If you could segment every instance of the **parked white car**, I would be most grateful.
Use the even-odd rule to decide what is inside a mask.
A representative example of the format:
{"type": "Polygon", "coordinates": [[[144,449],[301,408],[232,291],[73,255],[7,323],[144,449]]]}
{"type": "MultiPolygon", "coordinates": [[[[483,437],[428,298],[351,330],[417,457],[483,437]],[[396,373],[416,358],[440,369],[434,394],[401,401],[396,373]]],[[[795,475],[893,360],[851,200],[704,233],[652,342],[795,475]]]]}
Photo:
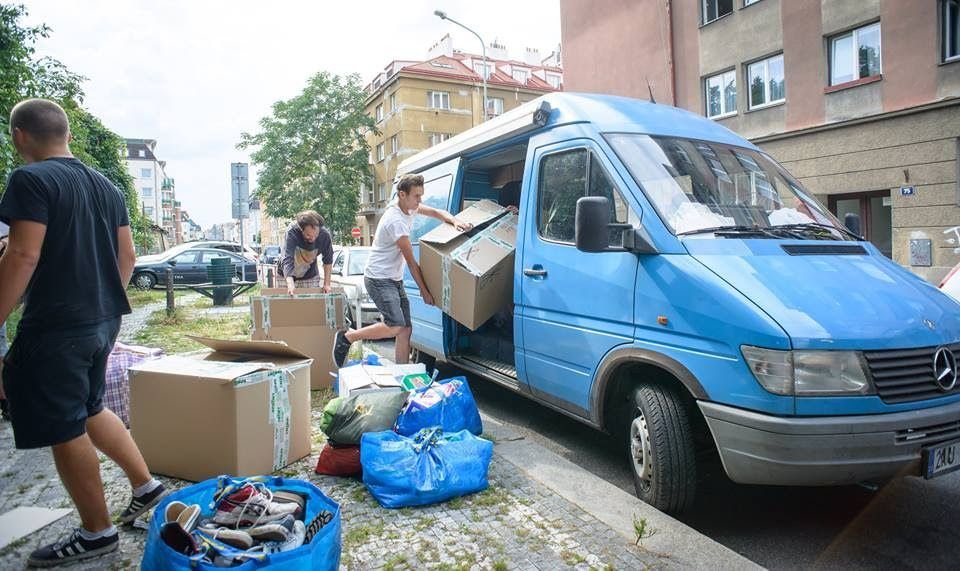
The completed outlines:
{"type": "Polygon", "coordinates": [[[941,290],[959,302],[960,302],[960,264],[957,264],[946,276],[942,281],[939,286],[941,290]]]}
{"type": "Polygon", "coordinates": [[[335,247],[332,274],[332,282],[343,287],[350,306],[349,314],[355,328],[370,324],[380,319],[380,314],[372,300],[365,291],[363,274],[365,266],[371,250],[369,247],[335,247]]]}

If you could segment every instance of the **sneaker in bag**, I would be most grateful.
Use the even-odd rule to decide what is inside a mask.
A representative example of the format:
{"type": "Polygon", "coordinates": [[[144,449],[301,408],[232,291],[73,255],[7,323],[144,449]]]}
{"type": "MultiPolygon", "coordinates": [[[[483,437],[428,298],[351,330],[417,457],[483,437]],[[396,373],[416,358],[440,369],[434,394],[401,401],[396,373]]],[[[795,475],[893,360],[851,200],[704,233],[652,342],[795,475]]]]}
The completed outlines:
{"type": "Polygon", "coordinates": [[[268,542],[264,543],[264,550],[267,554],[290,551],[303,545],[305,540],[306,530],[305,524],[301,520],[296,520],[290,533],[286,541],[280,542],[268,542]]]}
{"type": "Polygon", "coordinates": [[[347,339],[344,331],[341,330],[336,333],[333,345],[332,352],[333,361],[338,368],[343,366],[350,349],[351,343],[347,339]]]}
{"type": "Polygon", "coordinates": [[[293,529],[296,520],[293,515],[287,515],[282,519],[272,522],[262,524],[249,528],[247,531],[254,540],[262,542],[270,541],[283,542],[288,539],[293,529]]]}
{"type": "Polygon", "coordinates": [[[119,545],[119,537],[118,533],[92,540],[84,539],[80,533],[80,529],[76,528],[69,536],[55,543],[44,546],[32,552],[27,561],[28,567],[51,567],[100,556],[116,550],[119,545]]]}
{"type": "Polygon", "coordinates": [[[214,524],[207,524],[197,528],[198,531],[205,536],[221,542],[237,549],[244,550],[250,549],[253,545],[254,541],[250,534],[245,531],[221,527],[214,524]]]}
{"type": "Polygon", "coordinates": [[[288,515],[295,514],[300,509],[298,504],[291,502],[272,502],[272,493],[265,487],[249,483],[244,485],[239,489],[220,499],[217,503],[216,511],[212,518],[213,523],[223,526],[228,526],[236,528],[253,526],[282,519],[288,515]]]}

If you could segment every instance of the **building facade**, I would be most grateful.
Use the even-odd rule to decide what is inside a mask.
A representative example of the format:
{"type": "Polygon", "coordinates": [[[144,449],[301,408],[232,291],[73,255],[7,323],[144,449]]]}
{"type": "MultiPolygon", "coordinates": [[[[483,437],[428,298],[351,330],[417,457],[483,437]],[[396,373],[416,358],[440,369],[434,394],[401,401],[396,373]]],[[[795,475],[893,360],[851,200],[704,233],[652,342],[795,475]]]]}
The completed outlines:
{"type": "Polygon", "coordinates": [[[560,0],[566,88],[572,91],[600,92],[654,100],[707,116],[753,141],[777,159],[842,220],[847,212],[859,214],[864,235],[888,257],[936,284],[960,258],[960,173],[960,0],[595,0],[591,2],[560,0]]]}
{"type": "Polygon", "coordinates": [[[152,139],[126,139],[126,160],[128,172],[133,179],[141,211],[153,225],[161,229],[165,234],[159,246],[162,249],[182,242],[182,231],[180,227],[179,203],[176,199],[174,179],[167,176],[165,169],[167,163],[158,159],[155,153],[157,141],[152,139]]]}
{"type": "Polygon", "coordinates": [[[360,189],[360,208],[357,224],[361,231],[360,245],[370,245],[380,217],[392,195],[398,165],[406,158],[481,123],[486,118],[497,116],[545,93],[562,89],[563,75],[558,51],[543,59],[538,50],[527,49],[522,60],[510,59],[505,46],[494,44],[488,45],[486,61],[481,56],[454,50],[450,37],[446,36],[431,48],[426,61],[392,61],[367,87],[366,111],[376,122],[377,132],[368,133],[367,140],[370,147],[373,178],[360,189]],[[487,84],[487,104],[484,110],[482,90],[483,77],[485,73],[487,84]]]}

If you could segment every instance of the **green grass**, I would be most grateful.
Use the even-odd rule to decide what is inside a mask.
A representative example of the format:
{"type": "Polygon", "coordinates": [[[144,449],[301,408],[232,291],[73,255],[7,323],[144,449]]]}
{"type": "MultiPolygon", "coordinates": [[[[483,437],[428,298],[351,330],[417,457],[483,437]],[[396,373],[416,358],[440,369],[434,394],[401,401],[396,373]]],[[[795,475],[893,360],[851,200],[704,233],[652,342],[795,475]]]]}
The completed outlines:
{"type": "MultiPolygon", "coordinates": [[[[259,283],[247,292],[234,298],[233,303],[234,306],[248,306],[250,302],[250,297],[259,295],[261,287],[259,283]]],[[[213,307],[213,300],[205,296],[202,296],[192,302],[188,305],[195,308],[206,309],[213,307]]]]}
{"type": "Polygon", "coordinates": [[[236,340],[248,338],[251,325],[250,315],[246,313],[213,317],[195,317],[182,308],[178,308],[171,317],[167,317],[165,309],[153,313],[147,321],[146,327],[138,332],[135,337],[136,343],[152,347],[159,347],[169,354],[192,351],[205,348],[204,346],[186,337],[186,335],[202,336],[236,340]]]}
{"type": "Polygon", "coordinates": [[[22,314],[22,305],[17,307],[11,312],[6,321],[6,334],[8,342],[12,342],[22,314]]]}
{"type": "MultiPolygon", "coordinates": [[[[133,287],[129,287],[126,292],[129,302],[132,308],[136,308],[155,303],[165,301],[166,297],[166,290],[143,290],[133,287]]],[[[175,295],[180,292],[175,291],[175,295]]]]}

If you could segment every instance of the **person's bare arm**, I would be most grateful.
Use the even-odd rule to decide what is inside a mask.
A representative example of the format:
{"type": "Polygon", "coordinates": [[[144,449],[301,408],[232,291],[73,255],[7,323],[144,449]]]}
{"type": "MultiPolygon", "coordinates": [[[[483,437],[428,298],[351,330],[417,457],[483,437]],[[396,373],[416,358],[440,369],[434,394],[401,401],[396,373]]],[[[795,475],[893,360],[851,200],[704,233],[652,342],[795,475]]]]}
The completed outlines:
{"type": "Polygon", "coordinates": [[[125,289],[128,285],[132,275],[136,261],[136,253],[132,233],[129,226],[121,226],[117,228],[118,250],[118,262],[121,278],[121,283],[125,289]]]}
{"type": "Polygon", "coordinates": [[[322,287],[323,289],[323,293],[330,293],[332,288],[332,283],[331,279],[332,271],[332,264],[323,264],[323,272],[324,278],[322,287]]]}
{"type": "Polygon", "coordinates": [[[432,217],[452,225],[459,231],[469,231],[473,226],[471,223],[461,221],[447,211],[442,209],[438,209],[421,204],[418,209],[418,213],[424,215],[432,217]]]}
{"type": "Polygon", "coordinates": [[[404,236],[397,240],[397,245],[406,261],[411,274],[418,286],[425,303],[429,305],[434,305],[434,298],[425,283],[419,266],[413,254],[412,246],[408,236],[404,236]]]}
{"type": "Polygon", "coordinates": [[[24,294],[40,259],[40,254],[46,231],[46,225],[37,222],[25,220],[14,220],[10,226],[9,242],[3,256],[0,260],[0,322],[5,321],[24,294]]]}

